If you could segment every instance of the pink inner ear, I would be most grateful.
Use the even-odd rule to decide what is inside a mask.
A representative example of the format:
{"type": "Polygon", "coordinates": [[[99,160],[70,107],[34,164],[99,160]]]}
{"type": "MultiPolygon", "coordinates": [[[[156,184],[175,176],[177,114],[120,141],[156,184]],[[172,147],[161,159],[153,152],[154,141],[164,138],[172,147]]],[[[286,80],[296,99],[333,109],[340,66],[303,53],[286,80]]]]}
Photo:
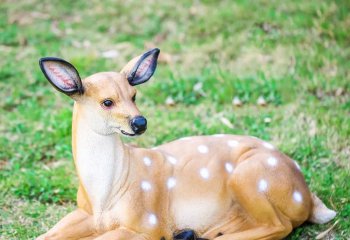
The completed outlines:
{"type": "Polygon", "coordinates": [[[152,62],[152,54],[151,56],[144,60],[138,68],[136,74],[136,76],[142,76],[146,73],[150,66],[152,62]]]}
{"type": "Polygon", "coordinates": [[[52,62],[49,62],[45,63],[46,72],[52,82],[58,87],[64,90],[75,88],[75,84],[71,74],[70,73],[69,69],[68,69],[61,64],[52,62]]]}

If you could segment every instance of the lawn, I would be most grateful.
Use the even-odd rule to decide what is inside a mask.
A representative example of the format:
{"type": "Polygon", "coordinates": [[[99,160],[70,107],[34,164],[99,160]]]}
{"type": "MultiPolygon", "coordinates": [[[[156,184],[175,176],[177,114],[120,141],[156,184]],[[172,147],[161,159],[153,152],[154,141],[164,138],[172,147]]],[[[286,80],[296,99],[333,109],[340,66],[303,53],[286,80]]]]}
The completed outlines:
{"type": "Polygon", "coordinates": [[[3,0],[0,4],[0,183],[0,239],[31,239],[48,229],[63,216],[74,208],[77,183],[71,152],[71,124],[72,102],[69,98],[56,92],[43,76],[38,65],[38,58],[45,56],[57,56],[67,59],[75,65],[83,78],[98,71],[118,71],[131,58],[155,46],[159,47],[162,53],[156,74],[151,81],[138,87],[137,105],[149,121],[148,132],[131,142],[141,146],[150,147],[181,137],[191,135],[222,133],[253,135],[271,142],[298,162],[311,189],[331,208],[338,212],[336,219],[325,225],[306,224],[294,231],[287,239],[314,239],[316,235],[338,222],[325,239],[350,239],[350,18],[350,2],[346,0],[330,1],[257,1],[231,0],[179,1],[82,1],[54,1],[24,0],[15,2],[3,0]],[[233,97],[239,98],[243,106],[232,105],[233,97]]]}

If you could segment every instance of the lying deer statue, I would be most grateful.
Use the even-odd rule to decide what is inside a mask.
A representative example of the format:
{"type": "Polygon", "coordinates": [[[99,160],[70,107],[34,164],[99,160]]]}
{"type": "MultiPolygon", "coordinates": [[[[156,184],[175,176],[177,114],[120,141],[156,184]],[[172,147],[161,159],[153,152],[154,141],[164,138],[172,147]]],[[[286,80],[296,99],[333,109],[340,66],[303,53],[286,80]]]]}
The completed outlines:
{"type": "Polygon", "coordinates": [[[280,239],[288,235],[292,230],[307,220],[314,223],[326,223],[335,217],[336,213],[325,206],[308,188],[297,163],[276,149],[273,145],[257,138],[248,136],[224,135],[186,137],[151,149],[139,148],[123,144],[119,136],[138,136],[146,131],[147,123],[135,104],[136,90],[134,86],[149,81],[156,68],[159,49],[154,49],[130,61],[120,72],[101,72],[88,77],[82,81],[76,69],[69,63],[61,59],[49,57],[40,59],[40,66],[46,77],[55,88],[71,97],[74,101],[72,146],[75,163],[80,183],[77,195],[78,208],[66,216],[45,234],[41,235],[38,239],[80,239],[150,240],[195,239],[197,235],[204,239],[227,240],[280,239]]]}

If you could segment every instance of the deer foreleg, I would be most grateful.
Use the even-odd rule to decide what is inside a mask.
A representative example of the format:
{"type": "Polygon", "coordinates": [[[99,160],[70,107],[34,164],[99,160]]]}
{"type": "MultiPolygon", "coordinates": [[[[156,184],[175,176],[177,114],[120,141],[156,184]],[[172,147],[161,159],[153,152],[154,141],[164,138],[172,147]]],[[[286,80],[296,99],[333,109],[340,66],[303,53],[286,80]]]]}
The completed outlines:
{"type": "Polygon", "coordinates": [[[105,233],[94,239],[95,240],[149,240],[144,236],[139,234],[124,228],[120,228],[118,229],[109,231],[105,233]]]}
{"type": "Polygon", "coordinates": [[[94,227],[93,220],[92,216],[81,210],[77,209],[66,216],[62,219],[51,229],[47,233],[43,234],[36,239],[39,240],[51,240],[72,239],[78,239],[90,236],[94,234],[94,227]]]}

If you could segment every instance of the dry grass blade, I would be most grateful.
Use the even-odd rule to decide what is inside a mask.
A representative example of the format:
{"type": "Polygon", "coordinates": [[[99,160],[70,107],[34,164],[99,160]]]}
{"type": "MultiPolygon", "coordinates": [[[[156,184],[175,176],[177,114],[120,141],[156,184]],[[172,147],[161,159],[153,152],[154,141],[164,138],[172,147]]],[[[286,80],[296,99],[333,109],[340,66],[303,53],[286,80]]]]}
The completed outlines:
{"type": "Polygon", "coordinates": [[[327,235],[339,222],[339,220],[337,220],[331,227],[317,235],[316,238],[317,239],[322,239],[327,236],[327,235]]]}

